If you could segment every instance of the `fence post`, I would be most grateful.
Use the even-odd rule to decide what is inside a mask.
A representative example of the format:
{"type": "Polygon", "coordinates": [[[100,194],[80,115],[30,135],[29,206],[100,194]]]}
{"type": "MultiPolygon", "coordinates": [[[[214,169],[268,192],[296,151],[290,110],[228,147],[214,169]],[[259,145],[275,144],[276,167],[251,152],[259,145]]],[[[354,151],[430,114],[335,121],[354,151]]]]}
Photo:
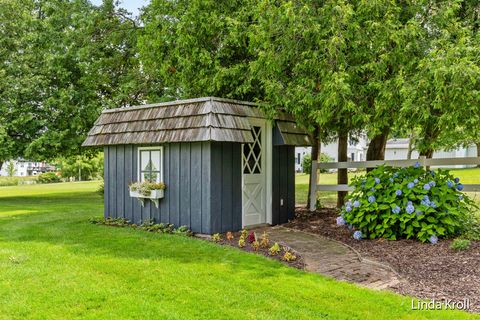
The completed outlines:
{"type": "Polygon", "coordinates": [[[419,156],[420,163],[424,169],[425,171],[427,167],[426,164],[426,156],[419,156]]]}
{"type": "Polygon", "coordinates": [[[316,161],[312,161],[311,164],[312,167],[311,170],[312,173],[310,177],[310,182],[311,188],[310,199],[309,210],[312,212],[316,210],[317,190],[317,185],[318,183],[317,178],[318,174],[317,170],[318,166],[318,162],[316,161]]]}

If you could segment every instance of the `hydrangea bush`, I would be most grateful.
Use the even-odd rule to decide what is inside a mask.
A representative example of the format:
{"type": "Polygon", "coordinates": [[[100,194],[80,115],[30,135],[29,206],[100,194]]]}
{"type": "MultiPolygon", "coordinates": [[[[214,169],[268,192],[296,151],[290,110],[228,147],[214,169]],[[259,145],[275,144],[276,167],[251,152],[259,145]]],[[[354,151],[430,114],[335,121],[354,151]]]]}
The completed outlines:
{"type": "Polygon", "coordinates": [[[417,163],[414,167],[402,168],[395,168],[383,166],[378,167],[364,176],[355,177],[351,184],[354,188],[341,212],[341,216],[337,220],[338,225],[344,224],[356,230],[355,239],[368,238],[384,238],[394,240],[400,238],[415,238],[423,242],[437,243],[439,237],[447,237],[457,235],[463,232],[467,221],[471,220],[472,213],[475,208],[475,203],[462,193],[463,187],[458,178],[454,178],[447,170],[427,171],[417,163]]]}

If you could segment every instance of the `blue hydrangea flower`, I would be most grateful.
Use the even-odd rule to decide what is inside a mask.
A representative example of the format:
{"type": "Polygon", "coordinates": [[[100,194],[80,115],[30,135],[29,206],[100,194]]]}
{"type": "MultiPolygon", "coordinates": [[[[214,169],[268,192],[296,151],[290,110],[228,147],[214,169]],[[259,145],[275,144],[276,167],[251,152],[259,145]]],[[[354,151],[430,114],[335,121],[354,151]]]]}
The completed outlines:
{"type": "Polygon", "coordinates": [[[413,167],[416,168],[418,168],[422,165],[417,161],[414,165],[413,167]]]}
{"type": "Polygon", "coordinates": [[[465,188],[464,187],[463,185],[459,183],[457,186],[457,190],[460,191],[461,191],[465,188]]]}
{"type": "Polygon", "coordinates": [[[411,189],[414,187],[414,183],[413,182],[409,182],[407,186],[410,190],[411,189]]]}
{"type": "Polygon", "coordinates": [[[346,223],[346,222],[342,216],[340,216],[336,218],[336,221],[337,225],[345,225],[346,223]]]}
{"type": "Polygon", "coordinates": [[[437,244],[438,242],[438,237],[436,235],[432,235],[429,239],[430,243],[433,244],[437,244]]]}
{"type": "Polygon", "coordinates": [[[435,202],[433,200],[432,202],[431,200],[430,205],[432,208],[436,208],[437,206],[435,202]]]}
{"type": "Polygon", "coordinates": [[[453,186],[453,182],[449,180],[448,182],[447,180],[447,186],[450,188],[454,187],[453,186]]]}
{"type": "Polygon", "coordinates": [[[370,190],[371,192],[375,192],[376,190],[376,189],[372,187],[370,190]]]}
{"type": "Polygon", "coordinates": [[[374,203],[376,200],[375,196],[371,195],[373,196],[369,196],[368,198],[368,202],[370,203],[374,203]]]}
{"type": "Polygon", "coordinates": [[[392,184],[394,181],[394,179],[393,178],[389,178],[389,180],[392,184]]]}
{"type": "Polygon", "coordinates": [[[375,180],[375,184],[380,184],[380,179],[376,177],[373,179],[375,180]]]}
{"type": "Polygon", "coordinates": [[[415,209],[413,205],[411,204],[409,204],[408,206],[407,204],[406,211],[408,214],[411,214],[415,212],[415,209]]]}
{"type": "Polygon", "coordinates": [[[393,213],[398,214],[401,212],[401,208],[399,206],[395,206],[392,210],[393,213]]]}
{"type": "Polygon", "coordinates": [[[402,194],[402,190],[399,189],[395,191],[395,193],[397,196],[401,196],[402,194]]]}
{"type": "Polygon", "coordinates": [[[397,173],[399,172],[395,172],[393,175],[394,178],[397,178],[399,174],[397,173]]]}
{"type": "Polygon", "coordinates": [[[346,212],[351,212],[352,211],[352,207],[350,206],[346,206],[345,209],[346,212]]]}
{"type": "Polygon", "coordinates": [[[429,184],[425,184],[423,187],[423,189],[428,191],[429,189],[430,191],[430,185],[429,184]]]}
{"type": "Polygon", "coordinates": [[[419,216],[423,214],[424,213],[420,210],[416,210],[416,215],[419,216]]]}
{"type": "Polygon", "coordinates": [[[407,204],[408,205],[413,205],[412,201],[408,201],[407,204]]]}
{"type": "Polygon", "coordinates": [[[363,236],[362,232],[360,231],[355,231],[353,235],[353,238],[357,240],[361,240],[363,236]]]}
{"type": "Polygon", "coordinates": [[[460,201],[463,200],[463,195],[459,195],[459,197],[458,197],[460,201]]]}
{"type": "Polygon", "coordinates": [[[429,184],[431,187],[435,187],[436,185],[435,181],[430,181],[429,184]]]}
{"type": "Polygon", "coordinates": [[[346,206],[352,206],[352,202],[353,201],[349,200],[346,202],[346,206]]]}
{"type": "Polygon", "coordinates": [[[429,195],[425,195],[422,201],[421,202],[422,205],[430,206],[430,200],[428,196],[429,195]]]}
{"type": "Polygon", "coordinates": [[[435,176],[435,173],[432,169],[429,173],[433,176],[435,176]]]}
{"type": "Polygon", "coordinates": [[[353,206],[356,208],[360,207],[360,202],[357,200],[356,199],[353,203],[353,206]]]}
{"type": "Polygon", "coordinates": [[[459,183],[460,180],[457,176],[454,180],[455,183],[459,183]]]}
{"type": "Polygon", "coordinates": [[[418,179],[414,179],[414,183],[416,184],[420,181],[418,179]]]}

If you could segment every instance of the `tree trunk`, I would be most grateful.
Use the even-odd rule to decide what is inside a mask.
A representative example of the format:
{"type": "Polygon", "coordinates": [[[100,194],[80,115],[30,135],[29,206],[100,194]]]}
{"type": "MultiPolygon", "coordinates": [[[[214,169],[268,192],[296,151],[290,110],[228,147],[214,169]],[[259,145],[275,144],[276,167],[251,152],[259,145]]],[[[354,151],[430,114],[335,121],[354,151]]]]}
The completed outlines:
{"type": "MultiPolygon", "coordinates": [[[[384,128],[380,131],[381,133],[374,137],[370,142],[368,147],[366,159],[367,161],[376,160],[384,160],[385,158],[385,149],[390,129],[389,127],[385,128],[384,128]]],[[[367,172],[368,172],[374,169],[372,168],[367,168],[367,172]]]]}
{"type": "MultiPolygon", "coordinates": [[[[348,133],[340,133],[338,141],[338,162],[346,162],[348,159],[348,133]]],[[[348,169],[338,169],[337,178],[337,184],[348,184],[348,169]]],[[[345,198],[349,192],[343,191],[338,191],[337,196],[337,207],[342,207],[345,202],[345,198]]]]}
{"type": "MultiPolygon", "coordinates": [[[[320,145],[319,134],[319,128],[315,127],[313,135],[313,143],[311,151],[311,163],[313,164],[314,160],[318,162],[319,156],[320,145]]],[[[307,207],[309,207],[311,202],[311,200],[312,188],[316,188],[316,184],[315,186],[313,182],[318,180],[309,179],[309,187],[308,192],[307,207]]],[[[312,170],[314,166],[312,165],[311,164],[310,173],[310,177],[317,174],[317,172],[312,172],[318,170],[312,170]]]]}
{"type": "MultiPolygon", "coordinates": [[[[419,156],[424,156],[428,159],[431,159],[433,156],[434,150],[432,149],[426,149],[428,150],[421,151],[419,154],[419,156]]],[[[425,168],[426,170],[430,170],[430,166],[426,166],[425,168]]]]}
{"type": "Polygon", "coordinates": [[[413,138],[412,135],[409,139],[408,150],[407,154],[407,158],[409,161],[412,157],[413,147],[413,138]]]}
{"type": "MultiPolygon", "coordinates": [[[[476,142],[475,145],[476,143],[477,153],[477,157],[480,158],[480,142],[476,142]]],[[[476,166],[478,167],[476,168],[480,168],[480,164],[476,166]]]]}
{"type": "Polygon", "coordinates": [[[424,156],[428,159],[431,159],[433,156],[434,150],[432,149],[428,149],[426,150],[425,150],[421,152],[420,151],[420,156],[424,156]]]}
{"type": "Polygon", "coordinates": [[[2,169],[4,162],[5,161],[1,161],[0,159],[0,171],[2,169]]]}

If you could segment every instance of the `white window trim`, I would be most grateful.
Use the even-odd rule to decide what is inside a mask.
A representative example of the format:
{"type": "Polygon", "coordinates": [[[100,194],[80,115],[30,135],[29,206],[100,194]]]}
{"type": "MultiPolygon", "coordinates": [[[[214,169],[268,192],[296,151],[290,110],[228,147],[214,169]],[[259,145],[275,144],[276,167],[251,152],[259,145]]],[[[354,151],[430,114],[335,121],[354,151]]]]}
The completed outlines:
{"type": "Polygon", "coordinates": [[[159,150],[160,152],[160,182],[164,184],[164,157],[163,146],[156,146],[152,147],[138,147],[137,152],[137,181],[140,182],[141,180],[141,151],[152,150],[159,150]]]}

